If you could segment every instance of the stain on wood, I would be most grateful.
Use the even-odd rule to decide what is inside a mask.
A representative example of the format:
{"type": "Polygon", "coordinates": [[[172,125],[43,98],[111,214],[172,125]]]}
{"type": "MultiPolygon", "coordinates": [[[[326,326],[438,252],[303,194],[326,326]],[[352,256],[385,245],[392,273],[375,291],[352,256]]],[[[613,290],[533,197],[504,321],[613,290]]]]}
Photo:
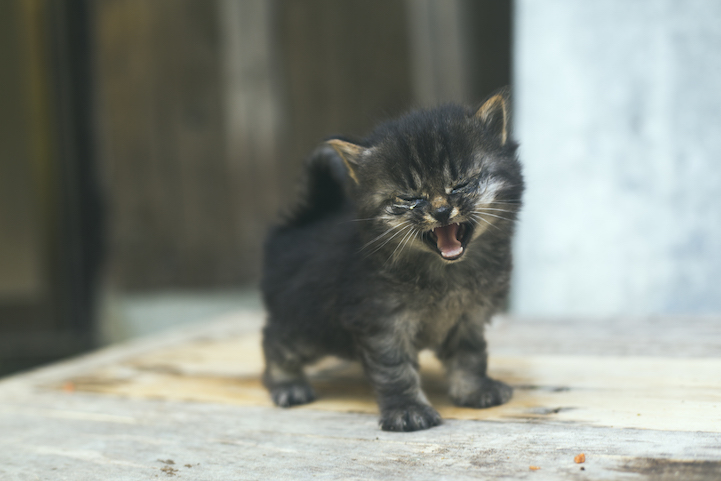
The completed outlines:
{"type": "Polygon", "coordinates": [[[678,460],[674,459],[652,458],[635,458],[628,461],[618,468],[618,471],[626,473],[633,473],[642,475],[647,479],[657,481],[704,481],[721,479],[721,461],[678,460]]]}
{"type": "MultiPolygon", "coordinates": [[[[515,387],[514,398],[505,405],[483,410],[456,407],[450,401],[441,365],[430,352],[423,352],[420,359],[424,390],[432,403],[444,418],[482,420],[548,420],[607,427],[691,431],[721,432],[721,359],[671,359],[652,357],[614,357],[571,355],[496,356],[490,359],[490,374],[515,387]]],[[[77,391],[141,398],[221,403],[248,406],[273,406],[259,378],[263,367],[259,333],[252,333],[230,338],[197,340],[139,355],[64,381],[58,385],[59,390],[70,381],[77,391]]],[[[306,409],[342,412],[378,413],[373,393],[358,363],[328,358],[310,369],[309,377],[318,395],[318,401],[295,409],[306,409]]]]}

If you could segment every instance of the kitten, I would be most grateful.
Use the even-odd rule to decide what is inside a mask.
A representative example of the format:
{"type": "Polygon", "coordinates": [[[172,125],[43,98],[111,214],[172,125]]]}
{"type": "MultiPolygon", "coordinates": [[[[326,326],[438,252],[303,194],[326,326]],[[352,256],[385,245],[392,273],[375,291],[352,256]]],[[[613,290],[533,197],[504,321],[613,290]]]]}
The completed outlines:
{"type": "Polygon", "coordinates": [[[359,142],[338,138],[327,141],[308,159],[302,204],[282,225],[271,231],[266,243],[262,290],[268,314],[263,341],[266,365],[263,380],[276,405],[285,407],[312,402],[316,396],[303,373],[303,366],[329,354],[361,361],[377,396],[382,430],[409,431],[431,428],[442,421],[421,390],[418,368],[418,350],[432,348],[447,370],[452,401],[460,406],[483,408],[505,403],[512,396],[512,388],[487,376],[487,358],[484,326],[504,302],[509,288],[511,265],[511,240],[524,186],[515,143],[508,138],[508,102],[505,90],[486,101],[477,111],[454,105],[412,113],[379,126],[367,139],[359,142]]]}

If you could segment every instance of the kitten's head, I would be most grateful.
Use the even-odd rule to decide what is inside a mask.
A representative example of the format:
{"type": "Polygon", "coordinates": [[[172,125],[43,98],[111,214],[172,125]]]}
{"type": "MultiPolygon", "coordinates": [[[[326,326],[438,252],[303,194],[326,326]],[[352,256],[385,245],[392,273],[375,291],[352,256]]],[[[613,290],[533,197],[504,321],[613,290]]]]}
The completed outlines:
{"type": "Polygon", "coordinates": [[[390,252],[393,258],[414,251],[430,252],[449,263],[461,260],[481,236],[511,236],[523,189],[521,170],[515,154],[516,144],[508,139],[508,102],[505,92],[490,97],[477,111],[451,105],[432,110],[414,112],[382,125],[363,143],[354,143],[338,139],[328,141],[343,159],[353,180],[353,196],[358,208],[361,229],[367,241],[364,250],[390,252]]]}

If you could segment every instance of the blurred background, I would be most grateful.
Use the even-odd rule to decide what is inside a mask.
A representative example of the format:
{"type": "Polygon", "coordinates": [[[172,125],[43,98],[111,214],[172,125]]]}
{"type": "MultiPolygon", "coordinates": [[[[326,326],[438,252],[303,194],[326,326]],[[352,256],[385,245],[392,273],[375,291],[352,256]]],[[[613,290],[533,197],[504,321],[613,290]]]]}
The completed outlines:
{"type": "Polygon", "coordinates": [[[497,88],[511,84],[515,99],[513,124],[529,186],[516,244],[516,267],[510,312],[527,316],[719,315],[721,306],[721,3],[710,0],[604,0],[600,2],[505,0],[1,0],[0,5],[0,373],[8,373],[137,336],[246,307],[259,308],[257,285],[263,236],[279,211],[293,200],[302,159],[324,137],[333,134],[365,135],[377,122],[412,108],[453,101],[476,105],[497,88]]]}

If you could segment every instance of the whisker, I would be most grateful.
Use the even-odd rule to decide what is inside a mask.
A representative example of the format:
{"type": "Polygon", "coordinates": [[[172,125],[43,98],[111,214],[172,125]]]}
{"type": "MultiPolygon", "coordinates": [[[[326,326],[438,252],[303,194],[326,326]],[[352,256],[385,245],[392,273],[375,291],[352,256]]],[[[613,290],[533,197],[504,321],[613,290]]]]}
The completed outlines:
{"type": "Polygon", "coordinates": [[[403,244],[398,254],[399,257],[412,238],[414,238],[417,231],[414,229],[413,228],[412,233],[413,235],[407,237],[407,238],[403,244]]]}
{"type": "Polygon", "coordinates": [[[412,228],[403,238],[398,244],[394,250],[386,261],[387,262],[389,260],[394,257],[399,248],[404,244],[404,242],[414,231],[412,228]]]}
{"type": "Polygon", "coordinates": [[[490,222],[483,218],[484,217],[474,215],[474,217],[475,217],[483,221],[490,226],[491,226],[497,229],[502,232],[503,232],[499,227],[490,222]]]}
{"type": "Polygon", "coordinates": [[[415,242],[416,238],[417,239],[420,232],[421,231],[417,231],[419,230],[414,229],[415,231],[415,233],[413,237],[408,240],[407,244],[410,243],[415,242]]]}
{"type": "Polygon", "coordinates": [[[372,218],[368,219],[352,219],[338,222],[337,225],[343,225],[348,223],[366,221],[371,221],[377,219],[375,218],[372,218]]]}
{"type": "Polygon", "coordinates": [[[390,232],[402,226],[410,223],[410,221],[406,221],[402,223],[392,227],[387,230],[370,241],[363,246],[359,251],[359,252],[363,250],[390,232]]]}
{"type": "Polygon", "coordinates": [[[413,240],[412,242],[416,242],[414,241],[418,240],[419,236],[421,235],[421,231],[419,231],[417,230],[413,240]]]}
{"type": "Polygon", "coordinates": [[[474,226],[478,227],[480,224],[479,220],[475,218],[471,218],[472,223],[473,221],[474,226]]]}
{"type": "MultiPolygon", "coordinates": [[[[382,244],[376,248],[371,252],[367,255],[369,256],[376,252],[382,248],[386,245],[394,238],[408,229],[413,227],[411,225],[407,225],[397,232],[382,244]]],[[[406,222],[410,224],[410,221],[406,222]]]]}
{"type": "Polygon", "coordinates": [[[476,206],[479,208],[486,210],[498,211],[503,212],[512,213],[516,213],[516,211],[507,210],[495,208],[485,207],[476,206]]]}
{"type": "Polygon", "coordinates": [[[402,252],[408,244],[416,239],[418,235],[419,231],[418,231],[414,229],[414,235],[409,237],[405,242],[403,245],[403,246],[398,254],[398,256],[399,258],[402,252]]]}
{"type": "Polygon", "coordinates": [[[486,212],[480,211],[474,211],[475,213],[479,213],[497,218],[511,222],[515,222],[515,219],[511,219],[501,216],[486,212]]]}

